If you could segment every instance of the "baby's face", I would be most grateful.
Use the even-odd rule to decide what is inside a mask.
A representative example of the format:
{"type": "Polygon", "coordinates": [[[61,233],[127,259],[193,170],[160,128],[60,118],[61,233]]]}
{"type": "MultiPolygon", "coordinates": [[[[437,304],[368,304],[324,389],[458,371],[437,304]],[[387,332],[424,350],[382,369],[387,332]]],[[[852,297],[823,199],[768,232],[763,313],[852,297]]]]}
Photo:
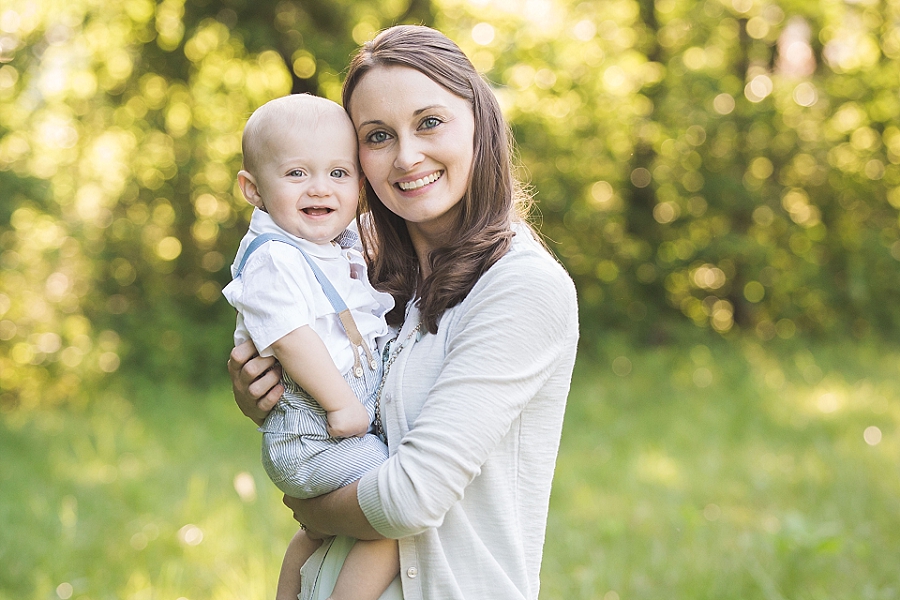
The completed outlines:
{"type": "Polygon", "coordinates": [[[359,200],[360,182],[355,133],[349,119],[345,120],[323,116],[314,126],[299,128],[284,128],[272,135],[262,147],[256,179],[265,208],[277,225],[289,233],[315,243],[327,243],[344,230],[355,217],[359,200]]]}

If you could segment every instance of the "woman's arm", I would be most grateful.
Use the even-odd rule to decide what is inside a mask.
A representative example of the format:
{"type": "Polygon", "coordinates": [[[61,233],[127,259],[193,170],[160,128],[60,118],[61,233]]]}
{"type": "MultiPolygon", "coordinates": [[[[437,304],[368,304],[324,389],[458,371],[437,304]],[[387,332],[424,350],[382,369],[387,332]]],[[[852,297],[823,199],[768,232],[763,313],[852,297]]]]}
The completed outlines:
{"type": "MultiPolygon", "coordinates": [[[[414,370],[403,373],[405,405],[418,404],[424,396],[419,413],[405,416],[412,423],[388,460],[377,469],[363,476],[358,484],[358,501],[372,527],[387,537],[396,538],[415,534],[440,525],[450,507],[460,501],[498,445],[504,442],[510,452],[515,452],[516,437],[503,442],[513,426],[527,427],[529,448],[527,453],[534,464],[520,465],[522,471],[506,473],[511,480],[537,477],[541,484],[549,482],[555,460],[578,335],[577,308],[574,286],[566,274],[552,259],[529,253],[504,259],[487,272],[460,306],[441,320],[446,337],[444,358],[439,367],[432,362],[439,357],[421,357],[414,370]],[[438,370],[436,380],[427,372],[438,370]]],[[[482,485],[497,485],[504,476],[492,471],[482,485]]]]}
{"type": "Polygon", "coordinates": [[[343,535],[363,540],[383,539],[384,537],[373,528],[361,510],[357,498],[357,481],[330,493],[314,498],[303,500],[287,496],[283,498],[284,504],[293,511],[295,520],[309,528],[314,539],[323,536],[343,535]]]}
{"type": "Polygon", "coordinates": [[[260,357],[251,340],[236,346],[232,351],[227,363],[233,386],[233,394],[237,405],[245,415],[260,426],[283,393],[284,389],[280,382],[281,378],[281,368],[274,357],[260,357]]]}
{"type": "Polygon", "coordinates": [[[485,276],[493,280],[467,300],[465,310],[444,327],[456,329],[436,383],[397,451],[387,462],[358,481],[324,496],[307,500],[284,498],[297,520],[321,535],[343,534],[362,539],[407,536],[440,525],[447,510],[463,496],[465,488],[480,473],[482,465],[545,381],[553,376],[561,387],[547,424],[547,465],[536,465],[552,470],[562,412],[577,340],[577,308],[573,284],[557,264],[548,268],[547,261],[526,261],[521,268],[498,270],[485,276]]]}

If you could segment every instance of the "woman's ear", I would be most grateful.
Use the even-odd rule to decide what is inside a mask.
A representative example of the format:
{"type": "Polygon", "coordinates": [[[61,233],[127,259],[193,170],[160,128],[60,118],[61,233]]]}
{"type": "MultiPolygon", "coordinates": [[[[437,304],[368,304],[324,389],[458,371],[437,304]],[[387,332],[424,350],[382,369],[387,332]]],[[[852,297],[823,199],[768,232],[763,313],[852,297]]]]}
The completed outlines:
{"type": "Polygon", "coordinates": [[[250,204],[265,211],[265,207],[257,184],[253,175],[249,172],[245,170],[240,170],[237,175],[238,183],[244,197],[250,204]]]}

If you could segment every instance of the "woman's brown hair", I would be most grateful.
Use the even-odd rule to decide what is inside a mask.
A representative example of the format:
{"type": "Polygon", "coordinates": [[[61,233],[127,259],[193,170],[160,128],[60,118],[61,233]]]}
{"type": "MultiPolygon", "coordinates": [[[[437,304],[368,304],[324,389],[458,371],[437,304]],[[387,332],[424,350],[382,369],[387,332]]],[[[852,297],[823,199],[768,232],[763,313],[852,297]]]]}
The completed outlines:
{"type": "Polygon", "coordinates": [[[512,225],[524,204],[524,195],[512,172],[512,137],[493,92],[457,45],[438,31],[427,27],[406,25],[389,28],[362,46],[352,60],[343,86],[342,97],[344,108],[349,112],[354,90],[365,74],[378,66],[403,66],[419,71],[452,93],[470,102],[474,114],[475,128],[472,172],[449,243],[432,251],[429,257],[431,272],[423,281],[419,281],[419,264],[404,220],[386,208],[378,198],[369,182],[365,185],[365,203],[370,211],[374,227],[360,227],[365,252],[370,264],[370,279],[374,286],[393,295],[396,303],[387,320],[395,325],[402,321],[406,304],[418,290],[417,304],[423,324],[430,333],[435,333],[441,315],[466,297],[481,276],[508,251],[513,236],[512,225]]]}

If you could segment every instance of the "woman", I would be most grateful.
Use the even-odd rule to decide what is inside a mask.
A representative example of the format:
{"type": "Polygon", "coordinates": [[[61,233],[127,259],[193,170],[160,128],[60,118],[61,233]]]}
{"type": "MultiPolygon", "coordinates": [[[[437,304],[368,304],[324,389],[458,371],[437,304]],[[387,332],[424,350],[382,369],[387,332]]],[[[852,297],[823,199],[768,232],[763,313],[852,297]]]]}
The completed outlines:
{"type": "MultiPolygon", "coordinates": [[[[386,30],[361,48],[352,61],[343,90],[343,102],[357,130],[372,227],[360,228],[374,286],[395,295],[396,307],[388,319],[400,330],[386,352],[386,372],[379,403],[391,458],[357,482],[324,496],[304,501],[284,499],[314,535],[338,535],[362,539],[399,538],[403,599],[536,599],[550,490],[577,341],[577,305],[571,279],[538,241],[521,218],[522,195],[512,175],[508,129],[492,92],[457,46],[439,32],[422,26],[399,26],[386,30]]],[[[229,362],[237,402],[246,415],[259,421],[281,393],[270,359],[252,358],[253,347],[236,347],[229,362]]],[[[327,554],[325,570],[306,566],[307,581],[332,568],[336,551],[327,554]]]]}

